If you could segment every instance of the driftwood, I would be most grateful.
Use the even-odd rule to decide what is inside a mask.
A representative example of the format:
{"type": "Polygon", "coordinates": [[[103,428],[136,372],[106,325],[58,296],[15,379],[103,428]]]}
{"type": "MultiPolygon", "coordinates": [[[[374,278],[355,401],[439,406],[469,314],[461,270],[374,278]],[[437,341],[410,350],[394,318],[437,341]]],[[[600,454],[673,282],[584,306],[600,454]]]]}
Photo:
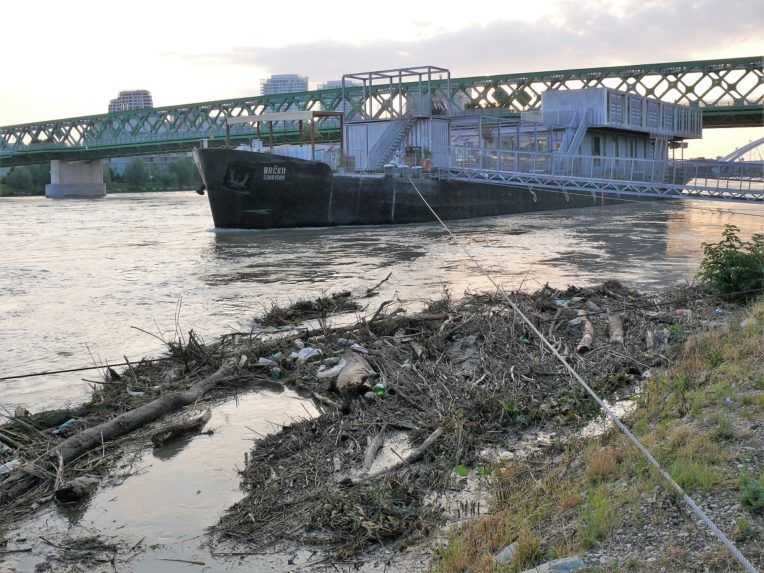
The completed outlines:
{"type": "Polygon", "coordinates": [[[372,287],[368,288],[366,292],[365,297],[370,297],[375,295],[380,287],[391,278],[393,272],[390,272],[385,278],[372,287]]]}
{"type": "Polygon", "coordinates": [[[151,437],[154,447],[158,447],[170,441],[188,433],[200,431],[203,427],[211,418],[211,410],[208,409],[200,415],[180,420],[170,424],[154,433],[151,437]]]}
{"type": "Polygon", "coordinates": [[[87,429],[64,440],[54,451],[59,453],[65,464],[86,452],[106,442],[128,433],[149,423],[163,416],[178,410],[187,405],[194,403],[218,385],[232,373],[233,367],[229,365],[224,365],[211,375],[195,383],[188,390],[170,393],[122,414],[103,423],[87,429]]]}
{"type": "Polygon", "coordinates": [[[609,314],[608,315],[608,323],[611,343],[622,344],[624,343],[624,338],[623,321],[621,315],[618,313],[609,314]]]}
{"type": "Polygon", "coordinates": [[[389,472],[394,471],[402,467],[413,463],[420,459],[429,448],[436,442],[443,432],[443,428],[439,427],[431,433],[420,446],[412,450],[409,454],[394,465],[379,469],[378,471],[363,475],[354,480],[357,483],[362,481],[374,479],[389,472]]]}
{"type": "Polygon", "coordinates": [[[583,335],[576,349],[577,353],[581,354],[589,351],[592,347],[594,333],[592,324],[590,321],[586,312],[587,311],[583,311],[579,311],[579,316],[583,325],[583,335]]]}
{"type": "Polygon", "coordinates": [[[362,474],[368,474],[379,451],[382,447],[384,442],[385,428],[384,426],[377,435],[370,441],[365,454],[362,470],[362,474]]]}

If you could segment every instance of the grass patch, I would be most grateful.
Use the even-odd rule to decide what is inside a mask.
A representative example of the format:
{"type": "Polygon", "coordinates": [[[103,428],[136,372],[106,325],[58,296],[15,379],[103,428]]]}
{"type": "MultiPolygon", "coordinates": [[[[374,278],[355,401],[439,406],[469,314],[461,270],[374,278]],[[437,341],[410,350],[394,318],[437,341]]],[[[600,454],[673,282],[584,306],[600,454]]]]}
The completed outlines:
{"type": "MultiPolygon", "coordinates": [[[[752,520],[739,519],[733,534],[740,543],[756,546],[758,526],[752,524],[764,510],[764,473],[739,477],[738,462],[753,463],[737,446],[751,434],[745,423],[761,419],[764,402],[764,354],[761,342],[764,332],[764,301],[751,305],[743,317],[726,327],[687,338],[670,368],[646,382],[636,410],[627,420],[632,430],[679,485],[689,491],[712,492],[719,488],[740,493],[741,504],[750,512],[752,520]]],[[[647,462],[620,433],[614,431],[585,443],[571,444],[560,460],[539,466],[539,459],[528,463],[513,462],[495,470],[495,515],[469,523],[455,533],[434,570],[444,572],[496,572],[492,554],[530,533],[540,544],[527,543],[534,560],[522,567],[532,567],[532,563],[581,552],[602,543],[618,526],[627,506],[642,504],[646,497],[673,496],[647,462]]],[[[670,546],[664,558],[670,571],[682,569],[694,555],[680,547],[670,546]]],[[[500,571],[518,571],[514,563],[500,571]]],[[[725,564],[726,555],[717,556],[725,564]]]]}
{"type": "Polygon", "coordinates": [[[586,502],[582,509],[580,519],[582,526],[581,530],[582,542],[582,547],[587,548],[592,547],[601,539],[610,532],[615,523],[615,508],[611,497],[611,493],[605,485],[600,485],[589,491],[586,502]]]}

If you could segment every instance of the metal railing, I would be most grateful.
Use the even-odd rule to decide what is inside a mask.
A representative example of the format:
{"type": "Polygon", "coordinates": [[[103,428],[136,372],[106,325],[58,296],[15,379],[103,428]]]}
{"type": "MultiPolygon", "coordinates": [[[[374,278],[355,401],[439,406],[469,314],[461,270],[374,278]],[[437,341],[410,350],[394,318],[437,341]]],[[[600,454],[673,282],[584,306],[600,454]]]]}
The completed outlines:
{"type": "Polygon", "coordinates": [[[575,155],[559,153],[545,153],[514,150],[495,150],[464,147],[452,147],[450,151],[450,166],[454,168],[481,169],[493,171],[535,174],[614,181],[643,182],[675,186],[689,185],[739,192],[761,193],[764,189],[764,167],[760,164],[706,160],[654,160],[633,158],[575,155]]]}

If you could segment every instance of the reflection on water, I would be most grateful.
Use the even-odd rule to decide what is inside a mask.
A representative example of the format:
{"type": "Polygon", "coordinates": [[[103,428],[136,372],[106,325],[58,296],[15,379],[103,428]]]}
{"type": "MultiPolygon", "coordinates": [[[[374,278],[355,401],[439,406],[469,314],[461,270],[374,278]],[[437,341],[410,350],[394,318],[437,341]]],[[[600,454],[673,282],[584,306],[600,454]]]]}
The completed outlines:
{"type": "MultiPolygon", "coordinates": [[[[206,199],[191,193],[113,195],[98,201],[50,201],[43,198],[0,199],[0,240],[3,246],[0,274],[0,375],[78,366],[102,359],[134,358],[161,350],[156,340],[130,327],[135,326],[170,338],[175,330],[175,309],[182,298],[180,327],[211,336],[244,324],[275,300],[281,302],[336,289],[363,288],[393,272],[378,298],[396,295],[413,305],[438,296],[445,285],[455,294],[490,287],[488,282],[435,224],[213,233],[206,199]]],[[[506,287],[535,288],[547,282],[553,285],[588,284],[612,277],[633,285],[653,286],[668,285],[694,275],[703,241],[716,240],[724,223],[736,222],[747,235],[762,229],[762,217],[738,217],[717,209],[730,208],[764,214],[761,206],[698,203],[684,204],[634,204],[450,222],[455,235],[506,287]]],[[[1,384],[0,405],[12,406],[21,402],[33,411],[82,399],[88,387],[76,373],[1,384]]]]}
{"type": "MultiPolygon", "coordinates": [[[[117,541],[123,547],[117,566],[119,571],[161,572],[186,571],[189,564],[165,560],[180,559],[207,563],[203,571],[284,571],[286,556],[275,556],[260,568],[251,560],[236,567],[234,563],[214,560],[206,544],[205,530],[216,523],[223,511],[242,498],[236,466],[243,467],[243,456],[255,439],[297,419],[317,415],[315,408],[292,392],[255,391],[216,407],[207,428],[215,430],[211,436],[197,436],[186,442],[177,442],[162,452],[146,453],[138,465],[140,471],[120,483],[106,484],[98,490],[89,504],[70,509],[50,505],[40,514],[27,521],[15,535],[27,539],[22,545],[33,548],[33,552],[0,556],[0,572],[4,566],[16,571],[35,571],[35,565],[55,553],[39,536],[57,543],[66,535],[72,539],[97,534],[108,540],[117,541]],[[142,551],[127,562],[128,548],[140,543],[142,551]]],[[[113,572],[111,564],[105,563],[98,571],[113,572]]],[[[58,570],[61,562],[53,562],[52,572],[58,570]]]]}

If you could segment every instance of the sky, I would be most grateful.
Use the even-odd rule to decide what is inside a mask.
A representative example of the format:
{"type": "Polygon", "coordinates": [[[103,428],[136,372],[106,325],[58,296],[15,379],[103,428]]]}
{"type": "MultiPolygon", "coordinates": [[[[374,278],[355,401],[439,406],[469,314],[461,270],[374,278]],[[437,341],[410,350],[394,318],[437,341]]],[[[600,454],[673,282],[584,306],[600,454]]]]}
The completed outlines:
{"type": "MultiPolygon", "coordinates": [[[[157,106],[258,94],[260,80],[272,73],[296,73],[309,76],[311,84],[341,77],[343,73],[402,66],[431,64],[446,67],[456,76],[758,55],[764,54],[764,8],[760,0],[616,0],[608,2],[596,0],[483,0],[476,2],[385,0],[377,3],[337,0],[327,4],[295,0],[280,3],[231,0],[204,3],[172,0],[67,0],[6,0],[0,14],[4,45],[0,83],[0,125],[105,112],[110,99],[123,89],[150,89],[157,106]]],[[[703,145],[691,144],[691,150],[709,155],[722,153],[764,134],[764,128],[712,131],[703,145]]]]}

